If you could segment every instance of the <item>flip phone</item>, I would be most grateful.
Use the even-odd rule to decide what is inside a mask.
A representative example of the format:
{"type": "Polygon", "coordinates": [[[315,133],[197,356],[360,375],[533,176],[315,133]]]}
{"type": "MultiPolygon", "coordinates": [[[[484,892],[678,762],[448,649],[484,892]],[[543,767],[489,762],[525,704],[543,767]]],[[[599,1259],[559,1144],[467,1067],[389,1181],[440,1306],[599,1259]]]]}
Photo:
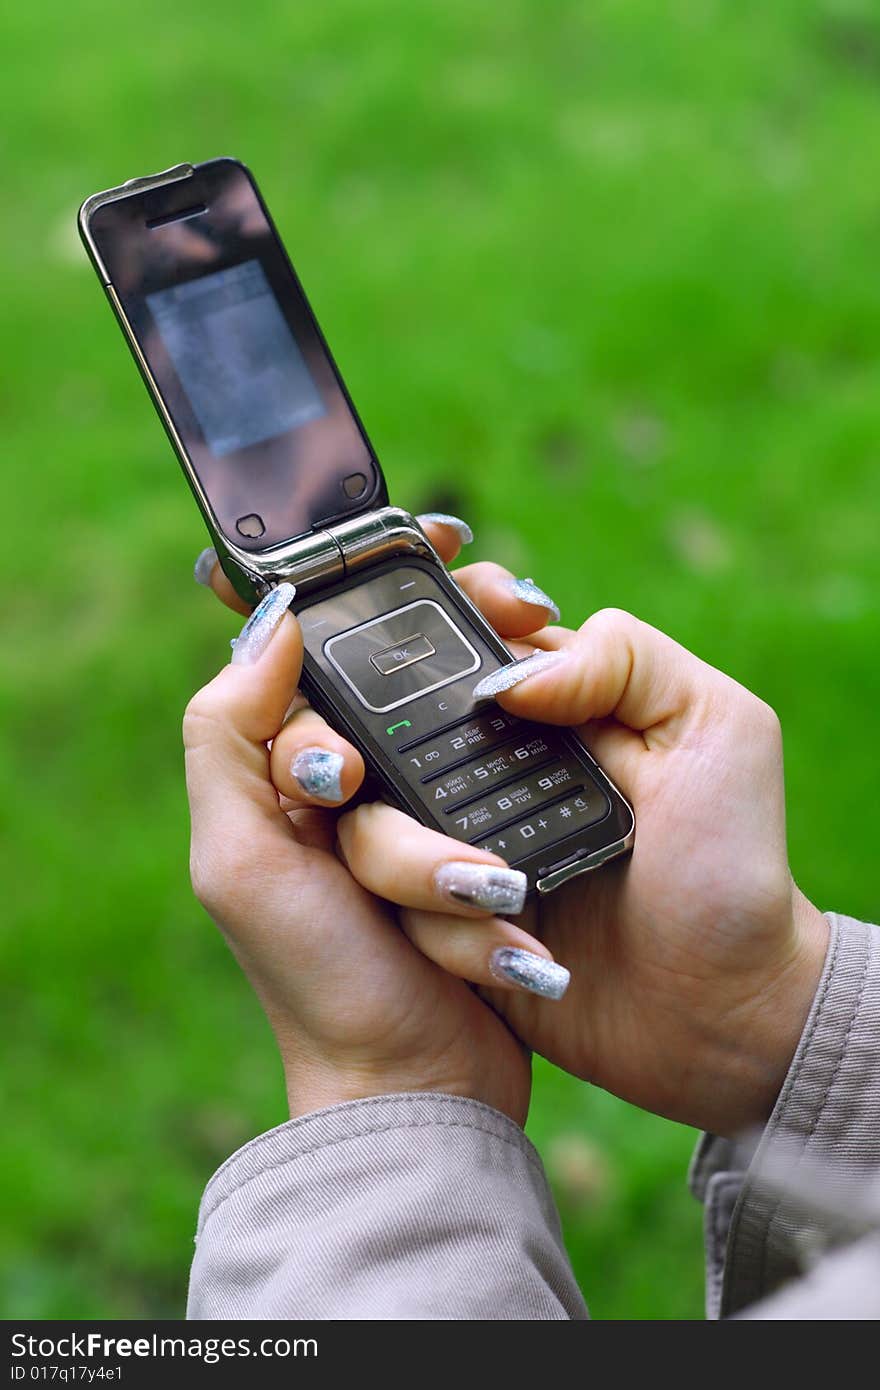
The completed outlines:
{"type": "Polygon", "coordinates": [[[303,692],[329,723],[358,747],[387,800],[436,830],[492,851],[527,874],[529,890],[543,894],[629,850],[635,836],[633,811],[572,731],[522,721],[492,704],[475,705],[471,691],[483,676],[512,660],[508,649],[455,583],[413,516],[389,503],[381,467],[250,172],[237,160],[221,158],[136,179],[85,199],[79,214],[80,233],[195,496],[224,571],[241,597],[252,605],[282,579],[297,585],[293,605],[304,635],[303,692]]]}

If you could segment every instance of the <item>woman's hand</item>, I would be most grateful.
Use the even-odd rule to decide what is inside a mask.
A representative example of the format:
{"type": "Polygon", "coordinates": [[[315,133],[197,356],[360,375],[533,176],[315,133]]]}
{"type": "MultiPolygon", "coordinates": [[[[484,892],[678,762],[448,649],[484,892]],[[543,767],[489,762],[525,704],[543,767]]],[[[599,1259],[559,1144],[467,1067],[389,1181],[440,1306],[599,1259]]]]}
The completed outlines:
{"type": "MultiPolygon", "coordinates": [[[[192,816],[192,877],[196,894],[220,926],[261,1000],[280,1044],[293,1116],[346,1099],[398,1091],[433,1090],[474,1097],[524,1122],[530,1089],[529,1055],[497,1013],[461,978],[430,960],[400,930],[397,910],[357,882],[337,856],[335,807],[358,788],[364,771],[360,755],[295,695],[303,653],[299,625],[287,609],[293,589],[281,585],[254,611],[236,644],[232,663],[192,699],[184,720],[187,780],[192,816]]],[[[463,887],[472,902],[455,921],[446,956],[468,962],[474,938],[486,955],[513,951],[515,959],[532,963],[532,987],[543,971],[558,996],[568,975],[554,968],[547,948],[516,925],[492,916],[493,907],[522,904],[522,878],[494,856],[436,835],[448,893],[463,887]]],[[[218,569],[203,563],[203,575],[231,606],[240,607],[218,569]]],[[[433,525],[431,535],[449,558],[460,540],[449,525],[433,525]]]]}
{"type": "MultiPolygon", "coordinates": [[[[634,804],[638,823],[633,858],[575,880],[529,909],[518,921],[539,936],[573,973],[565,1001],[552,1008],[525,995],[484,993],[525,1043],[568,1070],[645,1108],[724,1135],[767,1118],[790,1063],[821,972],[828,937],[825,918],[802,897],[790,878],[785,843],[782,747],[778,719],[759,699],[664,636],[624,612],[599,611],[576,633],[557,627],[533,634],[526,646],[561,653],[553,662],[524,664],[521,681],[497,696],[500,705],[521,717],[579,728],[600,763],[634,804]]],[[[403,906],[402,926],[424,955],[471,980],[487,986],[485,944],[474,931],[463,954],[452,904],[426,889],[443,848],[436,835],[388,806],[361,806],[340,818],[339,836],[351,873],[371,891],[403,906]]],[[[512,635],[507,593],[486,566],[474,566],[456,576],[503,635],[512,635]]]]}

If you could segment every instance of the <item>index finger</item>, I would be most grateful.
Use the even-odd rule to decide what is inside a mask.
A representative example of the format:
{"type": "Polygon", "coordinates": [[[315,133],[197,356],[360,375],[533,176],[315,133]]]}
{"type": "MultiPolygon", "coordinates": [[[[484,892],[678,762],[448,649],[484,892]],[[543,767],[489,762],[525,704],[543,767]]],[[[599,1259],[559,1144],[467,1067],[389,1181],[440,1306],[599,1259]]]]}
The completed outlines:
{"type": "Polygon", "coordinates": [[[448,564],[457,556],[463,546],[473,542],[473,533],[467,522],[451,514],[436,512],[420,514],[417,518],[418,522],[444,562],[448,564]]]}
{"type": "Polygon", "coordinates": [[[193,571],[196,582],[211,589],[224,604],[235,612],[245,615],[250,614],[251,608],[238,594],[222,569],[216,552],[211,546],[201,552],[197,558],[193,571]]]}

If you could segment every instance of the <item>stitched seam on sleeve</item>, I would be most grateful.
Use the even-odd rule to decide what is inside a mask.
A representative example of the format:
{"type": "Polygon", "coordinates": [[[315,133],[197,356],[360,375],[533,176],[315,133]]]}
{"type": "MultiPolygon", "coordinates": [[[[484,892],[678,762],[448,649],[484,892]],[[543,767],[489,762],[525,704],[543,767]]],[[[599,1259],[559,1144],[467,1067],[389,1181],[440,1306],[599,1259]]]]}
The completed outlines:
{"type": "MultiPolygon", "coordinates": [[[[764,1142],[771,1138],[779,1127],[781,1112],[800,1070],[799,1064],[807,1053],[823,1012],[834,974],[840,939],[840,926],[832,920],[832,938],[821,991],[816,1000],[810,1023],[799,1044],[792,1066],[780,1092],[774,1111],[765,1131],[764,1142]]],[[[743,1214],[753,1195],[754,1185],[747,1172],[731,1218],[725,1257],[720,1315],[725,1316],[730,1300],[735,1299],[742,1280],[736,1267],[736,1248],[743,1214]]],[[[766,1237],[769,1228],[765,1226],[765,1241],[762,1253],[762,1282],[766,1261],[766,1237]]],[[[753,1289],[745,1298],[749,1302],[759,1295],[763,1283],[756,1294],[753,1289]]]]}
{"type": "Polygon", "coordinates": [[[203,1215],[203,1225],[235,1194],[265,1174],[293,1163],[299,1159],[367,1136],[401,1130],[452,1128],[482,1133],[507,1145],[525,1158],[531,1168],[545,1181],[545,1176],[540,1162],[513,1138],[501,1135],[489,1127],[458,1120],[431,1120],[427,1121],[399,1122],[371,1127],[351,1134],[313,1144],[263,1167],[234,1185],[203,1215]]]}
{"type": "MultiPolygon", "coordinates": [[[[833,1072],[824,1088],[812,1122],[805,1137],[803,1145],[794,1166],[794,1171],[800,1167],[814,1138],[830,1094],[837,1080],[847,1054],[849,1041],[859,1015],[866,987],[871,956],[871,945],[867,943],[858,991],[850,1019],[833,1072]]],[[[766,1232],[763,1245],[761,1269],[761,1290],[765,1290],[771,1240],[774,1225],[778,1219],[785,1197],[780,1195],[772,1209],[766,1225],[766,1232]]],[[[821,1010],[817,1010],[817,1021],[821,1010]]]]}
{"type": "Polygon", "coordinates": [[[731,1214],[737,1197],[730,1198],[739,1189],[739,1179],[734,1173],[715,1174],[707,1191],[705,1227],[708,1248],[706,1302],[707,1317],[719,1319],[724,1266],[731,1214]]]}
{"type": "MultiPolygon", "coordinates": [[[[444,1110],[485,1112],[493,1117],[499,1125],[509,1129],[516,1136],[515,1141],[523,1146],[524,1152],[530,1152],[537,1160],[537,1151],[523,1129],[502,1112],[476,1099],[443,1092],[419,1091],[415,1092],[395,1092],[358,1098],[338,1103],[283,1122],[248,1141],[232,1154],[215,1170],[206,1186],[206,1190],[215,1185],[223,1174],[234,1167],[246,1155],[251,1155],[276,1139],[283,1130],[290,1134],[310,1124],[319,1115],[367,1112],[389,1104],[413,1106],[421,1104],[441,1102],[444,1110]]],[[[360,1132],[369,1133],[369,1129],[360,1132]]]]}
{"type": "Polygon", "coordinates": [[[780,1125],[780,1118],[784,1103],[797,1081],[804,1059],[808,1052],[814,1036],[820,1024],[834,976],[835,965],[839,951],[840,938],[839,933],[834,938],[833,952],[822,989],[808,1030],[805,1034],[797,1050],[800,1055],[785,1081],[777,1103],[776,1112],[768,1127],[768,1135],[777,1131],[780,1125]]]}

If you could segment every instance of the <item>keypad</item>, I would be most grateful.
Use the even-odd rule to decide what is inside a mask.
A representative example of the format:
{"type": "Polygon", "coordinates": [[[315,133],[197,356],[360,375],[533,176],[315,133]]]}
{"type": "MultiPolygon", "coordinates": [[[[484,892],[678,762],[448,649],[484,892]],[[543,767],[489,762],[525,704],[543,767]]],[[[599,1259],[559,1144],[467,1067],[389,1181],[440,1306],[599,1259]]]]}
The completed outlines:
{"type": "Polygon", "coordinates": [[[539,806],[532,814],[511,823],[485,837],[477,837],[479,847],[499,855],[511,863],[542,849],[602,819],[609,811],[609,804],[604,794],[597,786],[582,786],[574,793],[552,804],[539,806]]]}
{"type": "Polygon", "coordinates": [[[583,785],[583,771],[571,758],[559,756],[566,751],[558,732],[520,720],[495,707],[420,741],[406,745],[397,753],[409,776],[419,777],[424,799],[434,812],[441,814],[449,835],[476,844],[508,859],[520,858],[604,817],[609,804],[598,787],[583,785]]]}
{"type": "Polygon", "coordinates": [[[588,758],[579,756],[566,731],[519,719],[494,704],[473,705],[474,682],[504,662],[502,655],[490,647],[448,596],[440,595],[435,577],[410,564],[319,601],[303,613],[303,630],[308,653],[339,696],[345,696],[355,732],[362,730],[366,749],[375,747],[391,765],[387,780],[407,789],[400,800],[431,825],[460,841],[488,849],[513,864],[528,868],[531,884],[555,868],[594,852],[595,836],[578,834],[603,821],[613,809],[612,799],[593,777],[588,758]]]}
{"type": "Polygon", "coordinates": [[[481,836],[495,825],[506,823],[524,811],[541,804],[572,785],[576,779],[572,766],[558,762],[521,780],[517,780],[486,796],[457,808],[451,808],[445,811],[450,820],[449,833],[469,841],[481,836]]]}
{"type": "Polygon", "coordinates": [[[446,810],[470,797],[486,793],[490,788],[509,779],[523,776],[529,770],[554,758],[554,750],[549,740],[539,732],[532,737],[525,737],[510,745],[491,750],[479,761],[456,769],[431,780],[424,793],[431,804],[439,811],[446,810]]]}
{"type": "Polygon", "coordinates": [[[495,707],[491,712],[470,718],[414,746],[408,741],[400,751],[401,761],[406,768],[423,780],[465,760],[472,754],[480,754],[502,742],[524,726],[523,722],[495,707]]]}

